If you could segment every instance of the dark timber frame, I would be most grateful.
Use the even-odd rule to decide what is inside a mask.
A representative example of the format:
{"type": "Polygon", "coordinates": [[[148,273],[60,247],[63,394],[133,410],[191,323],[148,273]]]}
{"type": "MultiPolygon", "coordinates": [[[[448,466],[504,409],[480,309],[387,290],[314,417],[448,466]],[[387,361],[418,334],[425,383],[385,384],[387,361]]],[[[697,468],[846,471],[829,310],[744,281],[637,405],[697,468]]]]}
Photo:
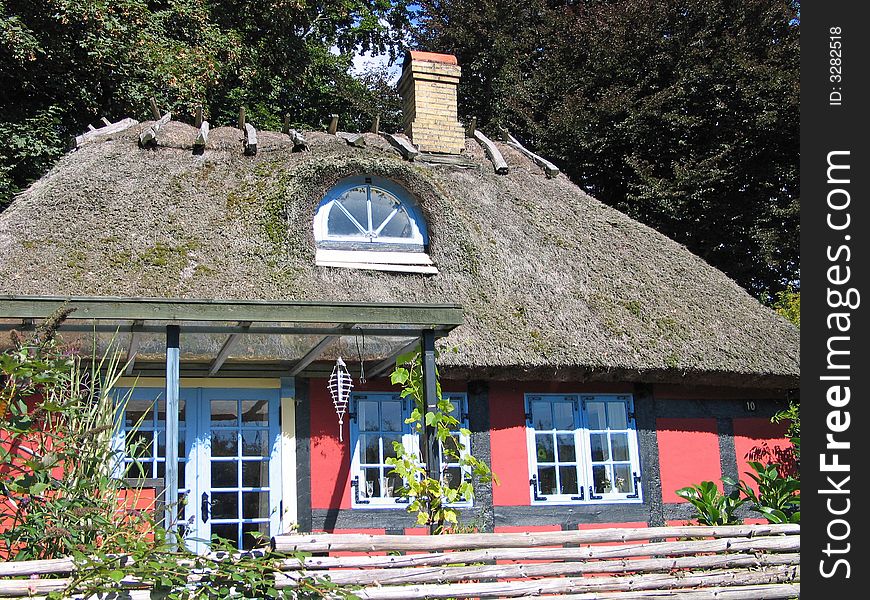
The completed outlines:
{"type": "MultiPolygon", "coordinates": [[[[166,333],[166,358],[165,369],[167,410],[166,425],[166,523],[173,529],[178,521],[178,413],[181,370],[180,333],[227,334],[227,339],[208,367],[208,376],[215,375],[221,368],[239,337],[246,334],[318,334],[324,336],[287,371],[290,376],[297,375],[319,356],[332,341],[342,335],[353,335],[416,338],[419,342],[405,343],[378,362],[379,368],[414,344],[421,344],[426,409],[433,410],[437,405],[435,358],[435,340],[462,323],[462,308],[454,304],[415,304],[335,302],[245,301],[189,299],[0,296],[0,326],[0,330],[32,329],[37,322],[50,316],[60,309],[71,309],[70,315],[59,327],[60,331],[131,333],[125,371],[129,374],[138,349],[138,336],[143,333],[166,333]]],[[[438,455],[433,446],[438,441],[428,426],[421,443],[429,475],[438,478],[438,455]]]]}

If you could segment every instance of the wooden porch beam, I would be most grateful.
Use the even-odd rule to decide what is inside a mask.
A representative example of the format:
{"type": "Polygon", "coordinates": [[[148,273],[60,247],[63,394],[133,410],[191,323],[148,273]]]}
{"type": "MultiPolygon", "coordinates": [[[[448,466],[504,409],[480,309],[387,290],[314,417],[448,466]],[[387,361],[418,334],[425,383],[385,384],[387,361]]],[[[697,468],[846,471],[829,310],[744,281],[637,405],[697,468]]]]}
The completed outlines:
{"type": "Polygon", "coordinates": [[[132,375],[135,363],[136,354],[137,355],[142,333],[139,329],[144,325],[144,321],[140,320],[135,320],[131,327],[131,337],[126,356],[127,364],[125,370],[125,375],[128,376],[132,375]]]}
{"type": "Polygon", "coordinates": [[[377,377],[381,375],[389,369],[394,366],[398,357],[419,347],[420,345],[420,340],[418,338],[399,349],[390,356],[377,363],[373,368],[369,370],[368,376],[371,378],[377,377]]]}
{"type": "MultiPolygon", "coordinates": [[[[300,373],[314,361],[318,359],[323,353],[334,341],[340,337],[339,333],[334,335],[328,335],[324,337],[299,360],[289,372],[289,376],[294,377],[300,373]]],[[[340,327],[349,327],[352,325],[348,324],[340,327]]]]}
{"type": "Polygon", "coordinates": [[[263,323],[305,323],[312,324],[353,322],[362,325],[415,325],[440,328],[462,324],[462,308],[455,304],[431,304],[279,301],[238,301],[203,299],[162,299],[17,296],[0,295],[0,316],[9,319],[28,318],[43,319],[63,305],[75,309],[68,319],[105,320],[194,321],[203,324],[207,322],[248,321],[263,323]]]}
{"type": "MultiPolygon", "coordinates": [[[[230,353],[240,337],[244,333],[235,333],[230,334],[210,366],[208,375],[212,376],[216,374],[229,356],[230,353]]],[[[252,323],[249,320],[244,322],[240,322],[238,325],[244,329],[249,329],[252,323]]]]}

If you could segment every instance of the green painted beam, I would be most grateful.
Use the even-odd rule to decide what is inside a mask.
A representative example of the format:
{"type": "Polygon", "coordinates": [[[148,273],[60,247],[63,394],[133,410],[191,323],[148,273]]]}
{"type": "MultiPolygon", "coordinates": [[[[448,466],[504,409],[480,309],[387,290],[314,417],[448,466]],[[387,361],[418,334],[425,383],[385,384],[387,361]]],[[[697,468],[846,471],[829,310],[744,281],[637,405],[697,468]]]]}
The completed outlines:
{"type": "MultiPolygon", "coordinates": [[[[373,337],[419,337],[423,331],[434,331],[437,337],[447,335],[455,326],[435,326],[422,328],[418,326],[360,326],[340,328],[333,327],[273,326],[253,326],[246,328],[236,324],[223,324],[217,323],[204,325],[185,322],[182,326],[182,334],[241,334],[264,335],[333,335],[354,336],[363,335],[373,337]]],[[[75,319],[71,316],[69,320],[59,326],[57,331],[64,332],[89,333],[122,333],[159,334],[164,332],[166,323],[137,326],[130,323],[110,324],[75,319]]],[[[13,323],[2,323],[0,327],[0,332],[11,331],[26,331],[35,329],[35,324],[13,323]]]]}
{"type": "Polygon", "coordinates": [[[346,323],[392,325],[416,325],[426,328],[459,326],[463,320],[462,308],[455,304],[414,304],[390,303],[273,301],[185,299],[66,297],[45,297],[0,295],[0,318],[43,319],[65,304],[76,310],[69,318],[100,320],[153,320],[173,322],[182,321],[236,321],[294,323],[346,323]]]}

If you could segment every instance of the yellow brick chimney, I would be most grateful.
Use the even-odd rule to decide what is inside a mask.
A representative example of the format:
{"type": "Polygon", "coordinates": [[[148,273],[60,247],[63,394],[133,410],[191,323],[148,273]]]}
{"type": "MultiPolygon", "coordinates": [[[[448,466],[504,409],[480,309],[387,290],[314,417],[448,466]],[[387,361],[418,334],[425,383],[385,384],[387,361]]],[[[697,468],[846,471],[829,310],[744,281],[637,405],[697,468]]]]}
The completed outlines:
{"type": "Polygon", "coordinates": [[[403,100],[403,124],[405,133],[421,152],[459,154],[465,149],[465,129],[458,121],[457,108],[457,88],[461,72],[455,56],[428,52],[412,51],[406,57],[398,88],[403,100]]]}

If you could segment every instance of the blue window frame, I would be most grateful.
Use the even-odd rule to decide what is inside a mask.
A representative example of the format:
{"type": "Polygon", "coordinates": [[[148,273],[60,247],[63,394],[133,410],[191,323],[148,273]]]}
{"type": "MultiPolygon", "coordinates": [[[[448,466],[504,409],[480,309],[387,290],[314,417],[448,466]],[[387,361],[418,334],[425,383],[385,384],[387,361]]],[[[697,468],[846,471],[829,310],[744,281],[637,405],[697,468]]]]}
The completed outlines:
{"type": "MultiPolygon", "coordinates": [[[[419,454],[419,437],[405,421],[410,416],[412,400],[392,393],[353,393],[351,397],[350,429],[351,435],[351,484],[352,506],[358,508],[392,508],[404,506],[404,499],[397,497],[396,491],[402,484],[402,479],[391,473],[392,467],[386,463],[386,459],[397,457],[392,443],[399,442],[407,452],[419,454]]],[[[450,487],[457,487],[469,473],[457,463],[441,461],[440,473],[450,487]]],[[[462,428],[467,428],[467,400],[465,394],[445,393],[441,397],[450,401],[462,428]]],[[[455,438],[466,453],[470,448],[470,439],[458,431],[455,438]]],[[[461,506],[470,503],[457,503],[461,506]]]]}
{"type": "Polygon", "coordinates": [[[328,192],[318,207],[314,222],[315,239],[319,248],[382,250],[400,250],[410,252],[424,252],[429,243],[424,219],[418,206],[401,186],[387,179],[371,176],[356,176],[343,179],[328,192]]]}
{"type": "Polygon", "coordinates": [[[531,500],[533,504],[543,503],[640,502],[640,466],[632,397],[628,395],[600,394],[526,394],[527,434],[531,500]]]}
{"type": "Polygon", "coordinates": [[[316,248],[316,262],[318,266],[376,270],[409,273],[434,274],[438,272],[427,252],[429,241],[425,220],[417,203],[402,187],[390,180],[373,176],[356,176],[343,179],[328,192],[317,208],[313,225],[316,248]]]}

